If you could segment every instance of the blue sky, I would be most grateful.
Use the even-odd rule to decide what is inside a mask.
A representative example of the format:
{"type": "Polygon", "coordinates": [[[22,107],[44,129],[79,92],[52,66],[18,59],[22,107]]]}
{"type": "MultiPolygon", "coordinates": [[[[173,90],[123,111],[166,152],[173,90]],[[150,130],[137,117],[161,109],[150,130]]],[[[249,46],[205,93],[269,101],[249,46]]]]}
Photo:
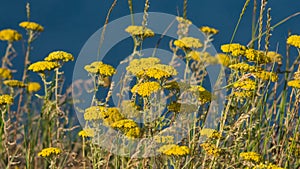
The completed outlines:
{"type": "MultiPolygon", "coordinates": [[[[84,44],[91,35],[103,26],[106,14],[113,0],[90,0],[86,1],[80,0],[42,0],[30,0],[31,6],[31,20],[39,23],[45,27],[45,31],[41,35],[33,44],[33,51],[30,60],[35,61],[43,59],[49,52],[56,50],[64,50],[72,53],[76,58],[84,44]]],[[[217,0],[213,1],[209,0],[188,0],[188,11],[187,16],[196,26],[208,25],[216,28],[220,30],[219,34],[215,36],[214,45],[218,51],[221,44],[229,42],[244,1],[240,0],[217,0]]],[[[17,26],[19,22],[26,20],[26,1],[14,0],[2,0],[0,8],[0,29],[12,28],[24,33],[24,31],[17,26]]],[[[276,50],[277,43],[279,46],[279,53],[285,54],[285,41],[289,30],[294,34],[300,34],[300,15],[288,21],[276,29],[272,32],[270,50],[276,50]]],[[[290,15],[300,11],[300,1],[294,0],[269,0],[268,7],[272,8],[271,12],[272,18],[271,24],[274,24],[290,15]]],[[[150,12],[162,12],[175,15],[179,14],[182,15],[182,0],[150,0],[150,12]]],[[[245,44],[250,40],[251,24],[251,16],[252,0],[245,14],[245,18],[242,21],[234,41],[245,44]]],[[[126,0],[119,0],[111,16],[111,20],[130,14],[126,0]]],[[[22,42],[16,42],[16,47],[20,56],[15,59],[15,64],[23,63],[22,50],[22,42]]],[[[134,12],[143,12],[144,1],[140,0],[133,0],[134,6],[134,12]]],[[[0,55],[4,54],[5,43],[0,42],[0,55]]],[[[73,64],[66,64],[65,69],[69,70],[73,69],[73,64]]]]}

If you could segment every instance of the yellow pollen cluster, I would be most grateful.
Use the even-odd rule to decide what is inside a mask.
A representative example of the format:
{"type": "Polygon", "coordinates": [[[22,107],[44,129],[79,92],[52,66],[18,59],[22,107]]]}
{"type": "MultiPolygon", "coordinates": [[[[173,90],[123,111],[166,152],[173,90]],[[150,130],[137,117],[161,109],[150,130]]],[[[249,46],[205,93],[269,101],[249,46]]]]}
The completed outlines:
{"type": "Polygon", "coordinates": [[[145,27],[144,29],[143,26],[129,25],[131,26],[129,26],[124,30],[133,36],[139,36],[143,38],[146,37],[153,37],[155,35],[153,31],[150,29],[145,27]]]}
{"type": "Polygon", "coordinates": [[[27,85],[27,91],[30,93],[39,91],[41,88],[40,84],[36,82],[29,82],[27,85]]]}
{"type": "Polygon", "coordinates": [[[242,152],[241,154],[240,152],[240,157],[244,159],[244,160],[258,162],[262,159],[261,158],[260,154],[259,154],[255,152],[242,152]]]}
{"type": "Polygon", "coordinates": [[[292,36],[288,37],[287,42],[287,44],[294,46],[298,48],[300,48],[300,35],[290,35],[292,36]]]}
{"type": "Polygon", "coordinates": [[[159,143],[170,144],[174,143],[174,136],[165,136],[155,135],[154,138],[153,138],[156,143],[159,143]]]}
{"type": "Polygon", "coordinates": [[[115,68],[110,65],[106,64],[102,63],[104,62],[98,61],[96,61],[90,64],[91,65],[86,65],[84,68],[86,71],[92,74],[98,74],[106,76],[111,76],[116,73],[116,72],[115,68]]]}
{"type": "Polygon", "coordinates": [[[260,51],[253,49],[248,49],[244,52],[246,53],[244,54],[248,61],[255,62],[261,64],[263,64],[271,62],[271,59],[267,56],[266,56],[264,51],[260,51]]]}
{"type": "Polygon", "coordinates": [[[84,137],[94,137],[95,133],[94,135],[94,130],[90,128],[82,130],[78,133],[79,136],[84,137]]]}
{"type": "Polygon", "coordinates": [[[179,23],[189,25],[193,24],[192,23],[191,21],[182,17],[176,17],[176,19],[179,23]]]}
{"type": "Polygon", "coordinates": [[[54,69],[59,67],[59,64],[55,62],[43,61],[39,61],[37,62],[36,62],[32,64],[28,67],[28,70],[30,70],[34,72],[38,72],[41,73],[47,71],[47,70],[50,71],[54,69]]]}
{"type": "Polygon", "coordinates": [[[221,149],[217,148],[214,144],[208,143],[202,143],[200,146],[205,150],[208,155],[211,155],[216,157],[220,155],[221,151],[221,149]]]}
{"type": "Polygon", "coordinates": [[[151,95],[153,93],[158,91],[161,87],[159,83],[157,82],[143,82],[145,83],[140,83],[135,85],[131,90],[132,93],[136,93],[143,97],[147,97],[151,95]]]}
{"type": "Polygon", "coordinates": [[[14,80],[5,80],[3,83],[8,86],[11,87],[17,87],[21,88],[25,87],[25,85],[22,81],[14,80]]]}
{"type": "Polygon", "coordinates": [[[25,29],[35,31],[40,32],[44,31],[44,27],[39,24],[35,22],[32,22],[24,21],[20,23],[19,26],[25,29]]]}
{"type": "Polygon", "coordinates": [[[141,74],[145,74],[142,72],[149,68],[159,63],[161,59],[153,57],[149,57],[147,58],[135,59],[131,61],[127,67],[126,68],[127,71],[136,76],[140,76],[141,74]]]}
{"type": "Polygon", "coordinates": [[[245,53],[246,47],[237,43],[233,43],[231,44],[225,44],[221,46],[221,50],[225,53],[231,53],[231,55],[236,57],[239,56],[244,55],[245,53]]]}
{"type": "Polygon", "coordinates": [[[5,95],[7,94],[3,95],[0,95],[0,105],[9,105],[13,104],[13,97],[9,95],[5,95]]]}
{"type": "Polygon", "coordinates": [[[212,139],[217,139],[221,138],[221,134],[217,131],[213,129],[209,128],[205,128],[201,130],[200,133],[201,136],[205,136],[212,139]]]}
{"type": "Polygon", "coordinates": [[[108,108],[101,106],[91,106],[85,110],[84,117],[85,120],[90,121],[99,120],[103,120],[103,121],[105,125],[109,125],[115,122],[124,118],[117,108],[114,107],[108,108]]]}
{"type": "Polygon", "coordinates": [[[251,98],[254,94],[254,92],[252,91],[236,91],[232,94],[236,97],[239,98],[251,98]]]}
{"type": "Polygon", "coordinates": [[[192,37],[184,37],[180,39],[174,41],[174,45],[182,49],[200,48],[204,45],[200,42],[200,40],[199,39],[192,37]]]}
{"type": "Polygon", "coordinates": [[[241,63],[233,64],[228,67],[230,68],[237,71],[246,72],[254,72],[262,70],[262,68],[249,65],[249,64],[242,62],[241,63]]]}
{"type": "Polygon", "coordinates": [[[0,78],[5,79],[11,79],[12,78],[12,74],[10,70],[5,68],[0,68],[0,78]]]}
{"type": "Polygon", "coordinates": [[[248,79],[246,79],[239,81],[235,82],[233,85],[234,88],[236,88],[245,90],[249,91],[250,90],[255,90],[256,86],[257,85],[255,81],[252,80],[247,78],[248,79]]]}
{"type": "Polygon", "coordinates": [[[206,26],[202,26],[201,28],[200,26],[200,30],[204,33],[209,35],[212,34],[216,34],[220,31],[218,30],[217,29],[206,26]]]}
{"type": "Polygon", "coordinates": [[[74,56],[73,58],[72,54],[62,51],[53,51],[55,52],[51,52],[46,58],[43,59],[46,61],[61,61],[65,62],[72,61],[74,60],[74,56]]]}
{"type": "Polygon", "coordinates": [[[211,97],[211,93],[201,86],[191,86],[191,88],[189,90],[193,92],[194,92],[201,104],[204,104],[211,101],[212,95],[211,97]]]}
{"type": "Polygon", "coordinates": [[[139,137],[140,133],[140,129],[137,124],[137,123],[130,119],[122,119],[124,120],[120,120],[115,122],[111,124],[111,127],[116,128],[122,131],[126,136],[130,138],[134,138],[139,137]]]}
{"type": "Polygon", "coordinates": [[[42,150],[42,151],[38,153],[38,156],[47,157],[49,157],[53,155],[58,155],[62,152],[61,149],[52,147],[48,147],[50,148],[46,148],[42,150]]]}
{"type": "Polygon", "coordinates": [[[271,80],[272,82],[276,82],[278,79],[278,75],[276,73],[264,71],[261,71],[257,72],[253,73],[253,74],[255,77],[266,81],[271,80]]]}
{"type": "Polygon", "coordinates": [[[3,29],[5,30],[1,30],[0,33],[0,40],[5,41],[11,42],[16,41],[18,41],[22,39],[22,35],[15,30],[11,29],[3,29]]]}
{"type": "Polygon", "coordinates": [[[157,151],[163,154],[170,156],[181,156],[188,155],[190,152],[189,148],[186,146],[181,146],[174,144],[167,144],[169,145],[164,145],[160,147],[157,151]]]}
{"type": "Polygon", "coordinates": [[[159,79],[164,78],[169,78],[169,77],[177,75],[177,72],[175,68],[171,66],[167,65],[160,64],[156,64],[151,67],[145,70],[139,72],[137,75],[140,76],[143,74],[151,78],[159,79]]]}
{"type": "Polygon", "coordinates": [[[300,80],[292,80],[288,82],[287,85],[291,87],[300,89],[300,80]]]}

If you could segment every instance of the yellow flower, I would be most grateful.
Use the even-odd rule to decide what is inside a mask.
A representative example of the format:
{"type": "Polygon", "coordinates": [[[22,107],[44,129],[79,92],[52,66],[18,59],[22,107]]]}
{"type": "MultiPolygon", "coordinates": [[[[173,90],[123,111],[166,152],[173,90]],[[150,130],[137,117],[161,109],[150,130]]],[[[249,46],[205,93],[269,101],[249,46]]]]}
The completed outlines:
{"type": "Polygon", "coordinates": [[[87,65],[83,68],[88,72],[94,74],[98,74],[106,76],[111,76],[116,73],[115,67],[114,69],[111,65],[105,64],[103,62],[99,61],[96,61],[90,64],[91,65],[87,65]]]}
{"type": "Polygon", "coordinates": [[[156,143],[161,143],[170,144],[174,143],[174,136],[167,136],[155,135],[153,138],[156,143]]]}
{"type": "Polygon", "coordinates": [[[256,82],[248,78],[247,79],[241,80],[234,83],[233,86],[235,88],[237,88],[249,91],[250,90],[255,90],[257,84],[256,83],[256,82]]]}
{"type": "Polygon", "coordinates": [[[214,144],[208,143],[202,143],[200,146],[205,150],[208,155],[211,155],[216,157],[220,155],[221,153],[221,149],[216,147],[214,144]]]}
{"type": "Polygon", "coordinates": [[[136,59],[132,60],[129,64],[130,65],[126,67],[126,70],[130,73],[136,76],[140,76],[143,75],[145,70],[159,63],[161,59],[153,57],[148,57],[150,58],[146,58],[136,59]]]}
{"type": "Polygon", "coordinates": [[[10,70],[6,68],[0,68],[0,78],[5,79],[11,79],[12,78],[12,74],[10,70]]]}
{"type": "Polygon", "coordinates": [[[202,26],[201,28],[200,26],[200,30],[204,33],[208,35],[212,34],[216,34],[220,31],[218,30],[217,29],[206,26],[202,26]]]}
{"type": "Polygon", "coordinates": [[[270,62],[277,62],[278,64],[282,64],[282,55],[277,53],[273,51],[269,51],[267,54],[267,56],[269,59],[270,60],[272,61],[270,62]]]}
{"type": "Polygon", "coordinates": [[[253,169],[285,169],[281,167],[279,167],[276,165],[270,163],[268,164],[259,163],[261,164],[255,166],[253,169]]]}
{"type": "Polygon", "coordinates": [[[115,122],[124,118],[120,112],[119,112],[118,108],[113,108],[115,107],[108,108],[101,106],[92,106],[88,108],[85,111],[84,115],[84,119],[87,121],[99,120],[103,120],[103,121],[105,125],[110,125],[110,124],[115,122]]]}
{"type": "Polygon", "coordinates": [[[264,51],[260,51],[253,49],[246,49],[245,54],[244,54],[248,61],[256,62],[257,63],[262,64],[271,62],[271,59],[267,56],[266,56],[264,51]]]}
{"type": "Polygon", "coordinates": [[[54,155],[58,155],[62,152],[61,149],[52,147],[48,147],[50,148],[44,148],[40,153],[39,151],[38,156],[47,157],[49,157],[53,155],[56,156],[54,155]]]}
{"type": "Polygon", "coordinates": [[[43,59],[46,61],[61,61],[65,62],[72,61],[74,60],[74,56],[73,58],[72,54],[62,51],[53,51],[55,52],[51,52],[46,58],[43,59]]]}
{"type": "Polygon", "coordinates": [[[231,64],[231,60],[229,56],[225,54],[221,53],[217,53],[215,57],[217,58],[219,64],[223,65],[224,66],[229,66],[231,64]]]}
{"type": "Polygon", "coordinates": [[[44,30],[43,26],[42,26],[39,24],[35,22],[32,22],[24,21],[20,23],[19,26],[25,29],[39,32],[45,31],[44,30]]]}
{"type": "Polygon", "coordinates": [[[9,105],[13,104],[13,97],[12,97],[9,95],[5,95],[7,94],[3,95],[0,95],[0,105],[4,105],[8,104],[9,105]]]}
{"type": "Polygon", "coordinates": [[[111,127],[119,129],[123,132],[124,132],[125,135],[130,138],[135,138],[139,136],[140,134],[140,129],[135,121],[134,121],[130,119],[124,119],[117,121],[111,124],[111,127]]]}
{"type": "Polygon", "coordinates": [[[190,20],[186,19],[185,19],[182,17],[176,17],[176,20],[180,23],[188,25],[191,25],[192,23],[190,20]]]}
{"type": "Polygon", "coordinates": [[[43,61],[40,61],[36,62],[32,64],[28,67],[28,70],[30,70],[34,72],[42,73],[48,70],[49,71],[53,70],[54,69],[59,67],[59,64],[55,62],[43,61]]]}
{"type": "Polygon", "coordinates": [[[82,130],[78,133],[79,136],[84,137],[94,137],[94,130],[90,128],[82,130]]]}
{"type": "Polygon", "coordinates": [[[131,90],[132,93],[136,93],[142,96],[142,97],[146,97],[151,95],[153,93],[158,91],[161,87],[159,83],[157,82],[143,82],[145,83],[140,83],[135,85],[131,90]]]}
{"type": "Polygon", "coordinates": [[[139,36],[143,38],[146,37],[153,37],[155,35],[153,31],[150,29],[145,27],[144,29],[143,26],[129,25],[131,26],[129,26],[124,30],[133,36],[139,36]]]}
{"type": "Polygon", "coordinates": [[[254,92],[252,91],[237,91],[233,92],[233,95],[238,98],[242,99],[247,98],[251,98],[254,94],[254,92]]]}
{"type": "Polygon", "coordinates": [[[195,93],[198,98],[198,100],[199,100],[201,104],[206,104],[204,103],[210,102],[212,97],[211,98],[211,93],[201,86],[191,86],[191,88],[189,90],[195,93]]]}
{"type": "Polygon", "coordinates": [[[201,59],[200,54],[201,56],[201,53],[197,51],[193,51],[189,52],[187,56],[194,60],[199,62],[201,59]]]}
{"type": "Polygon", "coordinates": [[[11,42],[16,41],[18,41],[22,39],[22,35],[15,30],[11,29],[3,29],[5,30],[1,30],[0,33],[0,40],[5,41],[11,42]]]}
{"type": "Polygon", "coordinates": [[[246,47],[237,43],[234,43],[230,44],[225,44],[221,46],[221,50],[225,53],[231,53],[232,56],[239,56],[244,55],[246,48],[246,47]]]}
{"type": "Polygon", "coordinates": [[[242,152],[241,154],[240,152],[240,157],[244,159],[245,160],[249,161],[260,162],[261,158],[260,154],[259,154],[255,152],[242,152]]]}
{"type": "Polygon", "coordinates": [[[271,80],[272,82],[276,82],[278,79],[278,77],[276,73],[264,71],[261,71],[257,72],[253,73],[253,74],[255,77],[266,81],[271,80]]]}
{"type": "Polygon", "coordinates": [[[300,48],[300,35],[293,35],[289,36],[287,40],[287,44],[294,46],[298,48],[300,48]]]}
{"type": "Polygon", "coordinates": [[[244,72],[256,72],[262,70],[262,68],[254,66],[252,66],[246,63],[242,62],[241,63],[233,64],[228,67],[230,68],[237,71],[244,72]]]}
{"type": "Polygon", "coordinates": [[[292,80],[288,82],[287,85],[291,87],[300,89],[300,80],[292,80]]]}
{"type": "Polygon", "coordinates": [[[29,82],[27,85],[27,91],[30,93],[39,91],[41,88],[40,84],[36,82],[29,82]]]}
{"type": "Polygon", "coordinates": [[[200,41],[199,39],[192,37],[184,37],[180,39],[174,41],[174,45],[180,48],[185,49],[197,48],[201,48],[203,45],[200,41]]]}
{"type": "Polygon", "coordinates": [[[11,87],[17,87],[21,88],[25,87],[25,85],[22,81],[14,80],[5,80],[3,83],[8,86],[11,87]]]}
{"type": "Polygon", "coordinates": [[[140,71],[138,74],[139,77],[142,73],[143,74],[151,78],[159,79],[163,78],[167,78],[177,75],[177,72],[175,68],[171,66],[167,65],[159,64],[157,64],[145,70],[140,71]]]}
{"type": "Polygon", "coordinates": [[[176,156],[181,156],[188,155],[190,153],[190,149],[186,146],[181,146],[174,144],[167,144],[169,145],[164,145],[160,147],[157,151],[166,155],[171,156],[171,155],[176,156]]]}
{"type": "Polygon", "coordinates": [[[221,134],[217,131],[213,129],[209,128],[204,128],[200,131],[200,134],[201,136],[205,136],[212,139],[217,139],[221,138],[221,134]]]}

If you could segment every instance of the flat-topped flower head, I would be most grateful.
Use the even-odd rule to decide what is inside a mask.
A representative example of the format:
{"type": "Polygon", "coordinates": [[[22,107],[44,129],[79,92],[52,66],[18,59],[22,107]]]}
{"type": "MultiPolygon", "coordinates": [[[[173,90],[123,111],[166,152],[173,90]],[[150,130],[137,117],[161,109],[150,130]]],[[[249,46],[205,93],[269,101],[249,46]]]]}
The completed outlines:
{"type": "Polygon", "coordinates": [[[11,79],[12,78],[12,74],[10,70],[6,68],[0,68],[0,78],[3,79],[11,79]]]}
{"type": "Polygon", "coordinates": [[[247,49],[246,47],[237,43],[234,43],[230,44],[225,44],[221,46],[221,48],[222,52],[226,53],[230,53],[233,56],[240,56],[245,54],[245,50],[247,49]]]}
{"type": "Polygon", "coordinates": [[[86,71],[92,74],[98,74],[106,76],[111,76],[116,73],[116,72],[115,68],[110,65],[106,64],[102,63],[104,62],[98,61],[96,61],[90,64],[91,65],[86,65],[84,68],[86,71]]]}
{"type": "Polygon", "coordinates": [[[45,61],[39,61],[37,62],[36,62],[32,64],[28,67],[28,70],[30,70],[34,72],[40,73],[44,73],[45,71],[49,71],[54,70],[54,69],[59,67],[60,66],[57,62],[45,61]]]}
{"type": "Polygon", "coordinates": [[[111,124],[111,127],[121,130],[125,135],[126,136],[129,138],[135,138],[139,136],[140,134],[140,129],[137,124],[136,122],[131,119],[123,119],[118,121],[117,121],[111,124]]]}
{"type": "Polygon", "coordinates": [[[147,57],[149,58],[134,59],[128,64],[130,65],[126,67],[126,70],[130,73],[136,76],[140,76],[144,74],[144,71],[153,66],[159,63],[160,61],[160,59],[155,57],[147,57]]]}
{"type": "Polygon", "coordinates": [[[167,78],[177,75],[177,72],[175,68],[171,66],[162,64],[157,64],[145,70],[143,70],[139,73],[137,74],[141,75],[143,74],[151,78],[159,79],[163,78],[167,78]]]}
{"type": "Polygon", "coordinates": [[[248,78],[240,81],[235,82],[233,85],[234,88],[236,88],[249,91],[250,90],[255,90],[256,86],[257,86],[256,82],[248,78]]]}
{"type": "Polygon", "coordinates": [[[176,17],[176,20],[181,24],[191,25],[193,23],[191,21],[182,17],[176,17]]]}
{"type": "Polygon", "coordinates": [[[45,157],[56,156],[60,154],[61,154],[62,151],[60,150],[62,149],[51,147],[47,148],[44,148],[40,153],[39,151],[38,156],[45,157]]]}
{"type": "Polygon", "coordinates": [[[205,136],[212,139],[217,139],[221,138],[221,134],[217,131],[215,129],[207,128],[203,128],[200,132],[201,136],[205,136]]]}
{"type": "Polygon", "coordinates": [[[157,151],[165,155],[172,156],[184,156],[189,154],[190,153],[190,149],[186,146],[181,146],[174,144],[167,144],[169,145],[164,145],[160,147],[157,151]]]}
{"type": "Polygon", "coordinates": [[[261,71],[262,69],[262,68],[254,66],[252,66],[246,63],[242,62],[241,63],[233,64],[229,66],[229,68],[237,71],[244,72],[254,72],[261,71]]]}
{"type": "Polygon", "coordinates": [[[274,51],[269,51],[267,54],[267,56],[271,62],[275,63],[275,62],[279,64],[282,64],[282,55],[274,51]]]}
{"type": "Polygon", "coordinates": [[[27,91],[30,93],[39,91],[41,89],[41,85],[37,82],[29,82],[27,85],[27,91]]]}
{"type": "Polygon", "coordinates": [[[20,23],[19,26],[27,30],[36,31],[36,32],[40,32],[44,31],[44,27],[39,24],[35,22],[24,21],[20,23]]]}
{"type": "Polygon", "coordinates": [[[212,156],[217,157],[221,154],[221,149],[216,147],[214,144],[210,143],[202,143],[200,146],[205,150],[207,154],[212,156]]]}
{"type": "Polygon", "coordinates": [[[140,83],[135,85],[131,90],[132,93],[136,93],[143,97],[145,97],[149,96],[153,93],[157,92],[161,87],[159,83],[157,82],[143,82],[145,83],[140,83]]]}
{"type": "Polygon", "coordinates": [[[92,121],[103,120],[103,121],[105,125],[109,125],[115,122],[124,118],[122,114],[120,113],[118,108],[112,107],[106,108],[108,107],[98,106],[92,106],[86,109],[85,108],[84,119],[87,121],[92,121]]]}
{"type": "Polygon", "coordinates": [[[300,80],[296,79],[297,80],[292,80],[287,83],[287,85],[291,87],[300,89],[300,80]]]}
{"type": "Polygon", "coordinates": [[[200,41],[199,39],[192,37],[184,37],[180,39],[174,41],[174,45],[182,49],[189,49],[193,48],[198,49],[196,48],[201,48],[203,45],[200,41]]]}
{"type": "Polygon", "coordinates": [[[24,88],[25,86],[25,85],[22,81],[16,80],[5,80],[3,83],[7,86],[11,87],[15,87],[24,88]]]}
{"type": "Polygon", "coordinates": [[[4,95],[0,95],[0,105],[9,105],[13,104],[13,97],[9,95],[5,94],[4,95]]]}
{"type": "Polygon", "coordinates": [[[73,61],[74,59],[73,55],[69,53],[62,51],[53,51],[55,52],[51,52],[46,58],[43,59],[46,61],[62,61],[64,62],[73,61]]]}
{"type": "Polygon", "coordinates": [[[233,92],[233,96],[238,97],[236,98],[242,99],[251,98],[255,93],[253,91],[249,91],[243,90],[241,91],[237,91],[233,92]]]}
{"type": "Polygon", "coordinates": [[[261,79],[265,81],[269,81],[269,80],[273,82],[276,82],[278,79],[278,75],[276,73],[272,72],[270,72],[262,70],[263,71],[254,72],[253,75],[257,78],[261,79]]]}
{"type": "Polygon", "coordinates": [[[261,51],[253,49],[246,49],[244,54],[248,61],[254,62],[256,63],[263,64],[271,62],[271,60],[267,55],[266,56],[264,51],[261,51]]]}
{"type": "Polygon", "coordinates": [[[138,36],[143,38],[148,37],[153,37],[155,35],[153,31],[151,29],[141,26],[133,25],[131,25],[129,26],[124,30],[133,36],[138,36]]]}
{"type": "Polygon", "coordinates": [[[218,33],[220,31],[216,29],[208,26],[203,26],[199,28],[201,29],[200,30],[207,35],[213,35],[218,33]]]}
{"type": "Polygon", "coordinates": [[[78,135],[84,138],[85,136],[85,138],[88,137],[94,137],[95,134],[93,129],[89,128],[88,129],[84,129],[79,132],[78,135]]]}
{"type": "Polygon", "coordinates": [[[195,94],[198,98],[198,99],[202,105],[203,104],[204,104],[211,101],[212,97],[212,94],[203,87],[201,86],[191,86],[189,90],[195,94]]]}
{"type": "Polygon", "coordinates": [[[259,154],[255,152],[242,152],[241,154],[240,152],[240,157],[245,160],[250,161],[258,162],[262,159],[261,158],[260,154],[259,154]]]}
{"type": "Polygon", "coordinates": [[[300,48],[300,35],[293,35],[289,36],[287,40],[287,44],[291,45],[295,47],[300,48]]]}
{"type": "Polygon", "coordinates": [[[5,41],[11,42],[18,41],[22,39],[22,35],[15,30],[11,29],[3,29],[5,30],[1,30],[0,33],[0,40],[5,41]]]}

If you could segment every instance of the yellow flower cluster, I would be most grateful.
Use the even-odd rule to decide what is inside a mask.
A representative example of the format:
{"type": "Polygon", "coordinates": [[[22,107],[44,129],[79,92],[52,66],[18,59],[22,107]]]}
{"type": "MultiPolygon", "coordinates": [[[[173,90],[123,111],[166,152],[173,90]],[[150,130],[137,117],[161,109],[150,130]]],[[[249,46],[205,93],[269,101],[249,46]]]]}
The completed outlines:
{"type": "Polygon", "coordinates": [[[260,154],[259,154],[255,152],[242,152],[241,154],[240,152],[240,157],[244,159],[245,160],[249,161],[260,162],[261,158],[260,154]]]}
{"type": "Polygon", "coordinates": [[[9,95],[5,95],[7,94],[3,95],[0,95],[0,105],[9,105],[13,104],[13,97],[9,95]]]}
{"type": "Polygon", "coordinates": [[[159,83],[157,82],[143,82],[145,83],[141,83],[134,85],[132,89],[131,90],[132,93],[136,93],[143,97],[147,97],[151,95],[153,93],[158,91],[161,87],[159,83]]]}
{"type": "Polygon", "coordinates": [[[30,93],[39,91],[41,88],[40,84],[36,82],[29,82],[27,85],[27,91],[30,93]]]}
{"type": "Polygon", "coordinates": [[[250,90],[255,90],[257,84],[256,83],[256,82],[248,78],[246,79],[245,79],[238,81],[233,84],[233,87],[236,88],[245,90],[249,91],[250,90]]]}
{"type": "Polygon", "coordinates": [[[108,108],[101,106],[91,106],[85,110],[84,117],[85,120],[90,121],[99,120],[103,120],[105,125],[109,125],[115,122],[124,118],[117,108],[111,107],[112,108],[108,108]]]}
{"type": "Polygon", "coordinates": [[[259,71],[252,74],[255,76],[255,77],[266,81],[271,80],[272,82],[276,82],[278,79],[278,75],[276,73],[264,71],[259,71]]]}
{"type": "Polygon", "coordinates": [[[5,79],[11,79],[12,78],[12,74],[10,70],[6,68],[0,68],[0,78],[5,79]]]}
{"type": "Polygon", "coordinates": [[[161,59],[153,57],[149,57],[147,58],[135,59],[130,62],[129,64],[130,65],[126,67],[126,70],[132,74],[136,76],[138,76],[145,73],[142,72],[149,68],[159,63],[161,59]]]}
{"type": "Polygon", "coordinates": [[[269,164],[265,164],[261,163],[260,164],[255,166],[253,169],[285,169],[283,168],[278,166],[270,163],[269,164]]]}
{"type": "Polygon", "coordinates": [[[116,128],[121,130],[125,135],[126,136],[130,138],[134,138],[139,137],[140,133],[140,129],[137,124],[137,123],[130,119],[122,119],[124,120],[120,120],[115,122],[111,124],[111,127],[116,128]]]}
{"type": "Polygon", "coordinates": [[[174,143],[174,136],[167,136],[155,135],[153,138],[156,143],[159,143],[170,144],[174,143]]]}
{"type": "Polygon", "coordinates": [[[98,74],[106,76],[111,76],[116,73],[116,72],[115,68],[110,65],[106,64],[102,63],[104,62],[98,61],[96,61],[92,63],[89,65],[87,65],[83,68],[88,72],[94,74],[98,74]]]}
{"type": "Polygon", "coordinates": [[[221,138],[221,134],[217,131],[213,129],[209,128],[204,128],[200,131],[200,135],[203,136],[205,136],[211,139],[217,139],[221,138]]]}
{"type": "Polygon", "coordinates": [[[180,23],[188,25],[191,25],[193,23],[191,21],[182,17],[176,17],[176,20],[180,23]]]}
{"type": "Polygon", "coordinates": [[[300,80],[292,80],[288,82],[287,85],[291,87],[300,89],[300,80]]]}
{"type": "Polygon", "coordinates": [[[28,70],[30,70],[34,72],[42,73],[48,70],[49,71],[53,70],[54,69],[59,67],[59,64],[55,62],[43,61],[40,61],[36,62],[32,64],[28,67],[28,70]]]}
{"type": "Polygon", "coordinates": [[[48,147],[50,148],[46,148],[42,150],[42,151],[38,153],[38,156],[46,157],[50,157],[52,155],[58,155],[62,152],[61,149],[52,147],[48,147]]]}
{"type": "Polygon", "coordinates": [[[46,58],[43,59],[46,61],[61,61],[65,62],[72,61],[74,60],[74,56],[73,58],[72,54],[62,51],[53,51],[55,52],[51,52],[46,58]]]}
{"type": "Polygon", "coordinates": [[[143,26],[129,25],[131,26],[129,26],[124,30],[133,36],[138,36],[143,38],[148,37],[153,37],[155,35],[153,31],[151,29],[144,27],[143,29],[143,26]]]}
{"type": "Polygon", "coordinates": [[[217,58],[219,64],[224,65],[222,66],[227,66],[231,65],[231,60],[229,56],[225,54],[221,53],[217,53],[215,57],[217,58]]]}
{"type": "Polygon", "coordinates": [[[160,64],[156,64],[151,67],[143,71],[140,71],[138,74],[139,77],[142,73],[147,76],[151,78],[159,79],[163,78],[167,78],[177,75],[177,72],[175,68],[171,66],[167,65],[160,64]]]}
{"type": "Polygon", "coordinates": [[[240,56],[245,54],[246,47],[237,43],[233,43],[231,44],[225,44],[221,46],[221,50],[225,53],[231,53],[232,56],[240,56]]]}
{"type": "Polygon", "coordinates": [[[170,156],[181,156],[188,155],[190,153],[190,149],[186,146],[181,146],[174,144],[167,144],[169,145],[164,145],[160,147],[157,151],[163,154],[170,156]]]}
{"type": "Polygon", "coordinates": [[[200,146],[205,150],[208,155],[211,155],[216,157],[220,155],[221,153],[221,149],[217,148],[214,144],[208,143],[202,143],[200,146]]]}
{"type": "Polygon", "coordinates": [[[192,113],[198,110],[198,107],[197,106],[193,104],[181,103],[175,102],[173,102],[167,106],[168,111],[173,112],[180,113],[184,112],[188,113],[192,113]]]}
{"type": "Polygon", "coordinates": [[[18,41],[22,39],[22,35],[15,30],[11,29],[3,29],[5,30],[1,30],[0,33],[0,40],[5,41],[11,42],[16,41],[18,41]]]}
{"type": "Polygon", "coordinates": [[[204,33],[208,35],[215,34],[216,34],[220,31],[218,30],[217,29],[206,26],[202,26],[201,28],[200,26],[200,30],[204,33]]]}
{"type": "Polygon", "coordinates": [[[270,51],[267,53],[267,56],[271,62],[275,62],[281,64],[282,64],[282,55],[277,53],[278,52],[270,51]]]}
{"type": "Polygon", "coordinates": [[[35,31],[40,32],[44,31],[44,27],[39,24],[35,22],[24,21],[20,23],[19,26],[25,29],[35,31]]]}
{"type": "Polygon", "coordinates": [[[287,40],[287,44],[294,46],[298,48],[300,48],[300,35],[293,35],[289,36],[287,40]]]}
{"type": "Polygon", "coordinates": [[[192,37],[184,37],[180,39],[174,41],[174,45],[182,49],[200,48],[204,45],[200,42],[200,40],[199,39],[192,37]]]}
{"type": "Polygon", "coordinates": [[[194,92],[201,104],[204,104],[211,101],[212,96],[211,96],[212,94],[204,88],[201,86],[191,86],[191,88],[189,90],[193,92],[194,92]]]}
{"type": "Polygon", "coordinates": [[[253,96],[254,94],[254,92],[252,91],[236,91],[232,93],[234,94],[233,95],[238,98],[249,98],[253,96]]]}
{"type": "Polygon", "coordinates": [[[248,61],[257,62],[255,63],[263,64],[271,62],[271,60],[267,55],[266,57],[265,52],[256,50],[254,49],[248,49],[244,52],[246,53],[244,54],[248,61]]]}
{"type": "Polygon", "coordinates": [[[95,134],[93,129],[89,128],[87,129],[81,130],[78,134],[79,136],[84,137],[94,137],[95,134]]]}
{"type": "Polygon", "coordinates": [[[11,87],[17,87],[21,88],[25,87],[25,85],[22,81],[16,80],[5,80],[3,83],[8,86],[11,87]]]}
{"type": "Polygon", "coordinates": [[[262,68],[254,66],[252,66],[246,63],[242,62],[241,63],[233,64],[228,67],[230,68],[237,71],[246,72],[254,72],[262,70],[262,68]]]}

